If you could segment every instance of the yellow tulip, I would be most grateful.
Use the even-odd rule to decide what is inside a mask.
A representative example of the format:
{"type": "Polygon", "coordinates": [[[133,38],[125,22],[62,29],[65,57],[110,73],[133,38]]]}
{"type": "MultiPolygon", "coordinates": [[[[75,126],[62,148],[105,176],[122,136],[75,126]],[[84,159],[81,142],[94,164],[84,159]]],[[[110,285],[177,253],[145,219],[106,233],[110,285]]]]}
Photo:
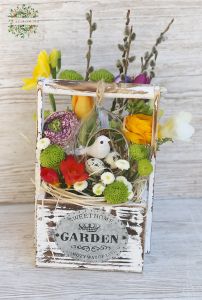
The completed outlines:
{"type": "Polygon", "coordinates": [[[54,48],[51,52],[49,56],[49,62],[52,68],[54,68],[58,67],[58,63],[61,58],[61,52],[54,48]]]}
{"type": "Polygon", "coordinates": [[[129,115],[124,118],[123,127],[123,131],[127,139],[133,143],[140,144],[149,144],[151,143],[152,131],[152,116],[150,116],[142,114],[136,114],[132,115],[129,115]]]}
{"type": "Polygon", "coordinates": [[[27,90],[29,90],[34,88],[37,86],[37,82],[39,77],[49,78],[51,73],[50,70],[49,61],[49,57],[46,51],[44,50],[39,53],[37,61],[37,65],[35,66],[33,71],[32,73],[32,77],[30,78],[24,78],[23,80],[24,84],[22,88],[22,89],[27,90]]]}
{"type": "Polygon", "coordinates": [[[72,107],[74,112],[77,116],[79,119],[87,117],[92,110],[94,106],[94,101],[93,97],[85,96],[73,96],[72,99],[72,107]]]}

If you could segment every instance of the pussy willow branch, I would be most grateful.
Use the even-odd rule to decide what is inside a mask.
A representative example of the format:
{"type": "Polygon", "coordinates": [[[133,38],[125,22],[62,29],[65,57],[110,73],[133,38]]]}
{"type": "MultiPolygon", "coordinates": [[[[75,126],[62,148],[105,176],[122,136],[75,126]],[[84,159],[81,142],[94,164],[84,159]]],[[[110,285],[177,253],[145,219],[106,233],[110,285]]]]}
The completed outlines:
{"type": "Polygon", "coordinates": [[[118,60],[117,63],[117,68],[119,69],[120,77],[121,75],[121,80],[125,80],[125,78],[127,75],[128,68],[129,64],[133,62],[135,60],[135,56],[130,57],[131,44],[135,39],[136,35],[133,31],[133,26],[129,26],[130,22],[130,10],[128,10],[127,13],[126,18],[125,29],[124,33],[123,44],[118,44],[118,47],[119,49],[122,53],[121,60],[118,60]]]}
{"type": "Polygon", "coordinates": [[[89,74],[93,71],[93,67],[91,65],[90,67],[91,53],[92,45],[93,43],[92,38],[93,30],[94,32],[97,28],[97,26],[95,22],[92,22],[92,10],[90,10],[89,13],[86,14],[86,20],[88,21],[89,25],[89,37],[87,41],[88,49],[88,51],[86,55],[87,62],[86,71],[85,80],[87,81],[89,78],[89,74]]]}
{"type": "MultiPolygon", "coordinates": [[[[121,59],[118,60],[116,65],[119,71],[121,81],[125,81],[127,75],[129,64],[133,62],[134,61],[136,57],[134,56],[130,56],[131,45],[134,40],[135,40],[136,36],[135,32],[133,32],[133,26],[130,26],[130,10],[128,10],[126,16],[125,28],[124,33],[123,44],[118,44],[118,49],[122,52],[121,59]]],[[[120,116],[122,113],[123,109],[119,109],[124,107],[125,100],[123,99],[119,99],[115,98],[112,104],[111,111],[118,113],[120,116]]]]}
{"type": "MultiPolygon", "coordinates": [[[[141,60],[141,71],[142,73],[146,71],[148,67],[151,60],[152,59],[154,59],[156,61],[158,53],[158,51],[156,49],[159,44],[165,40],[164,37],[166,33],[167,33],[171,26],[174,21],[174,18],[173,18],[163,32],[162,31],[152,48],[151,52],[149,53],[146,52],[145,54],[145,58],[142,57],[141,60]]],[[[154,67],[155,65],[155,61],[153,66],[154,67]]]]}

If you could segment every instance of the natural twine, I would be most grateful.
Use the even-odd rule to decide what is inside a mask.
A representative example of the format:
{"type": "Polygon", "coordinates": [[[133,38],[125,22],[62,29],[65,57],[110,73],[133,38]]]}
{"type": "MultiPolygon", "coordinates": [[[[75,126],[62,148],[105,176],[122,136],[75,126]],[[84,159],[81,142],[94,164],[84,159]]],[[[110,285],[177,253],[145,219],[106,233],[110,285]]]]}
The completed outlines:
{"type": "Polygon", "coordinates": [[[96,104],[97,106],[101,106],[103,105],[104,97],[105,90],[106,86],[103,80],[100,80],[97,85],[96,96],[96,104]]]}

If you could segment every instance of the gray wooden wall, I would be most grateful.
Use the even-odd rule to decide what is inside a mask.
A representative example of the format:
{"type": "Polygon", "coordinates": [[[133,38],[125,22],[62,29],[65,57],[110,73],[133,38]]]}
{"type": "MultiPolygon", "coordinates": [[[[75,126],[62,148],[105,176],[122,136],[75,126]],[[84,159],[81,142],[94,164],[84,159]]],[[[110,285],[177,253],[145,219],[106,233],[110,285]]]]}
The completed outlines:
{"type": "Polygon", "coordinates": [[[158,60],[157,75],[154,82],[167,88],[168,92],[162,102],[167,116],[181,110],[188,110],[194,115],[193,123],[196,129],[196,133],[191,143],[176,143],[172,145],[163,146],[159,154],[155,190],[155,197],[159,199],[173,199],[178,197],[189,198],[201,197],[202,187],[202,148],[202,44],[201,40],[202,26],[202,0],[196,0],[106,0],[37,0],[33,1],[1,0],[0,11],[0,132],[0,201],[21,202],[29,202],[34,200],[34,186],[30,179],[34,177],[34,159],[35,125],[32,117],[36,107],[36,92],[26,92],[21,90],[21,78],[30,76],[33,67],[35,63],[38,52],[42,49],[50,50],[55,47],[61,49],[63,67],[75,69],[82,72],[85,68],[84,54],[86,49],[87,27],[84,15],[91,8],[94,12],[94,17],[98,24],[98,29],[95,34],[92,60],[95,67],[105,67],[115,72],[115,62],[119,54],[116,44],[122,39],[122,32],[126,10],[130,8],[133,22],[137,36],[134,52],[138,57],[134,69],[130,71],[138,73],[140,61],[139,57],[144,51],[150,49],[160,31],[164,28],[171,18],[175,16],[175,22],[168,35],[169,39],[160,46],[160,52],[158,60]],[[20,39],[7,32],[9,9],[23,3],[29,3],[39,11],[39,25],[37,33],[30,38],[20,39]],[[23,136],[27,137],[28,143],[23,136]]]}

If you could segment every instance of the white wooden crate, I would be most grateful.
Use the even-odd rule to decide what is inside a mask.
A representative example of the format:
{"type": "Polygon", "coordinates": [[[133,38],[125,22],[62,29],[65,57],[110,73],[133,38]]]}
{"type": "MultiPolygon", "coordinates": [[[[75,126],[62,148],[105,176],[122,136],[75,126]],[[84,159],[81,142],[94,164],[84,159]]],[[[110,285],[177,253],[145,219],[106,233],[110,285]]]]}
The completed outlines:
{"type": "MultiPolygon", "coordinates": [[[[150,253],[150,247],[154,182],[156,151],[158,102],[160,98],[160,88],[155,86],[147,85],[119,84],[106,84],[105,95],[108,98],[119,98],[150,99],[154,101],[152,144],[154,148],[152,159],[153,169],[153,173],[150,175],[143,199],[141,203],[137,203],[115,206],[108,205],[90,208],[85,207],[69,203],[65,201],[52,198],[42,189],[40,174],[40,151],[36,148],[36,251],[36,266],[65,267],[85,269],[107,270],[120,271],[141,272],[143,268],[143,261],[144,253],[150,253]],[[107,226],[106,222],[99,223],[99,230],[96,232],[89,223],[81,230],[82,224],[77,224],[79,226],[79,235],[88,239],[102,239],[103,244],[97,243],[99,250],[95,256],[89,254],[95,247],[82,247],[74,234],[73,244],[70,243],[70,236],[71,226],[69,226],[68,233],[68,249],[73,248],[80,248],[81,255],[76,259],[78,252],[68,252],[62,251],[58,243],[55,228],[66,218],[70,221],[73,215],[84,217],[84,211],[88,222],[90,215],[93,220],[95,225],[95,216],[97,213],[106,215],[106,219],[110,216],[113,225],[107,226]],[[109,246],[108,234],[112,233],[112,229],[117,224],[120,230],[118,238],[113,240],[109,246]],[[104,247],[106,251],[105,255],[101,254],[104,247]],[[127,241],[121,241],[121,234],[123,237],[127,241]],[[96,214],[87,214],[92,210],[96,214]],[[127,239],[124,234],[126,231],[127,239]],[[112,255],[114,250],[115,257],[112,255]]],[[[44,98],[46,94],[96,96],[97,83],[57,80],[40,80],[38,86],[38,117],[37,140],[39,140],[42,136],[44,117],[44,98]]],[[[72,225],[77,226],[75,221],[72,225]]],[[[65,228],[62,224],[60,228],[65,228]]]]}

